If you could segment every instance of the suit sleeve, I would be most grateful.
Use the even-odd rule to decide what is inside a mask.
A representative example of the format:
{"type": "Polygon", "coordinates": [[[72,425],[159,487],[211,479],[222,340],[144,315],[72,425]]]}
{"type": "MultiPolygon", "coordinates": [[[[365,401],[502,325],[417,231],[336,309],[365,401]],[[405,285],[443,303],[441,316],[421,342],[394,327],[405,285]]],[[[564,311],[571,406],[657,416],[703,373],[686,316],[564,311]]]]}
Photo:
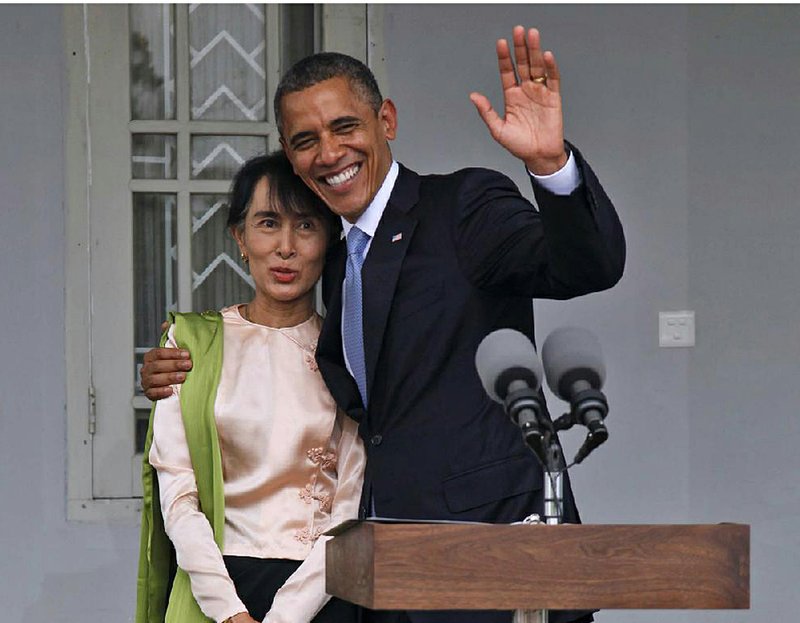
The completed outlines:
{"type": "Polygon", "coordinates": [[[625,261],[625,240],[621,225],[613,205],[589,166],[577,150],[572,148],[583,182],[569,195],[556,195],[533,183],[538,210],[521,195],[512,181],[500,173],[483,169],[472,169],[461,172],[456,192],[454,237],[460,266],[465,275],[476,287],[500,294],[541,298],[564,299],[609,288],[621,279],[625,261]]]}

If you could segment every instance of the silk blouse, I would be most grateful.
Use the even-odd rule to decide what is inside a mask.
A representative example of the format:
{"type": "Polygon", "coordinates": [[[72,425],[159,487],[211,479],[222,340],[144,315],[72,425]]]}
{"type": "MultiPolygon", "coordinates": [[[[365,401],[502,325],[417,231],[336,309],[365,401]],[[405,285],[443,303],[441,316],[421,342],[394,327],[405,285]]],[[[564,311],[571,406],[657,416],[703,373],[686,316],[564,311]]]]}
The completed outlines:
{"type": "MultiPolygon", "coordinates": [[[[224,551],[216,545],[210,524],[199,508],[197,489],[184,430],[179,396],[181,387],[174,384],[172,396],[157,402],[149,461],[157,471],[164,527],[176,550],[177,564],[188,573],[193,594],[205,616],[219,622],[245,609],[228,574],[222,555],[300,560],[304,561],[276,594],[265,623],[298,623],[310,621],[329,599],[324,586],[325,537],[319,537],[326,529],[357,515],[366,458],[356,423],[337,408],[319,373],[314,356],[322,319],[316,314],[297,326],[278,329],[252,323],[241,316],[237,305],[223,309],[223,362],[214,409],[222,460],[225,506],[224,551]]],[[[177,349],[171,330],[166,345],[177,349]]]]}

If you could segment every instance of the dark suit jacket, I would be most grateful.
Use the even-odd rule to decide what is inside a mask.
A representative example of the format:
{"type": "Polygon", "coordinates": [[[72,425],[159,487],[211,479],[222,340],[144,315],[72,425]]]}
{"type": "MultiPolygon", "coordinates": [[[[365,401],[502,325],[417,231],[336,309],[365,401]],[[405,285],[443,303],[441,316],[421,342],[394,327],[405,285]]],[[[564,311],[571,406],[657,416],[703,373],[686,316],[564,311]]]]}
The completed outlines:
{"type": "MultiPolygon", "coordinates": [[[[535,186],[538,212],[507,177],[486,169],[465,169],[451,174],[422,176],[402,167],[362,269],[364,336],[369,408],[365,411],[356,386],[344,364],[341,334],[341,294],[346,254],[344,242],[332,247],[324,273],[323,294],[328,309],[316,353],[320,370],[337,403],[359,422],[368,457],[361,514],[371,493],[379,516],[510,522],[543,510],[542,470],[517,429],[483,390],[473,362],[477,346],[488,333],[500,327],[514,328],[534,339],[532,298],[564,299],[611,287],[621,278],[625,255],[624,237],[616,212],[592,171],[577,151],[573,149],[584,181],[572,195],[563,198],[535,186]]],[[[565,485],[565,521],[579,521],[568,481],[565,485]]]]}

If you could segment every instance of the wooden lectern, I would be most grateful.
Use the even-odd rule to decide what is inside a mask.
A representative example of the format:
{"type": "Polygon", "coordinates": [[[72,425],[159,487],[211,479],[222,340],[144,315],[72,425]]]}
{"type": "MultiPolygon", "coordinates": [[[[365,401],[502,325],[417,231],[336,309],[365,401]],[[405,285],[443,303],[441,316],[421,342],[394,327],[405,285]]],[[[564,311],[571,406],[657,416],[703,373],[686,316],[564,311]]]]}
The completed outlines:
{"type": "Polygon", "coordinates": [[[327,542],[326,592],[371,609],[433,610],[440,609],[552,610],[562,609],[749,609],[749,526],[736,524],[700,525],[508,525],[413,523],[383,523],[366,521],[357,524],[327,542]]]}

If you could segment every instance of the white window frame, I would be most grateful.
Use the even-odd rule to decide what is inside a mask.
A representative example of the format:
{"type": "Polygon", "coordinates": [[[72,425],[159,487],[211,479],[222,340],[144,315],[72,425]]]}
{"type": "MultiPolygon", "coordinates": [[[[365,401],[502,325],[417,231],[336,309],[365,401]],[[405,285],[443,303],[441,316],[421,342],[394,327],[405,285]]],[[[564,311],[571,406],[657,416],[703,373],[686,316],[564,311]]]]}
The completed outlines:
{"type": "MultiPolygon", "coordinates": [[[[120,453],[133,448],[134,422],[132,409],[145,399],[135,397],[131,403],[133,336],[131,192],[138,190],[139,180],[130,180],[130,131],[171,132],[178,122],[168,121],[118,123],[118,110],[129,110],[128,69],[128,5],[68,5],[63,8],[67,83],[65,143],[66,255],[67,483],[67,519],[86,521],[134,517],[141,507],[141,500],[135,496],[134,481],[139,482],[141,455],[132,455],[131,472],[109,476],[120,479],[119,494],[97,496],[96,475],[106,478],[103,460],[96,450],[98,431],[113,429],[120,453]],[[113,400],[125,395],[127,422],[110,422],[113,400]],[[109,248],[117,251],[114,260],[98,262],[98,258],[109,258],[109,248]],[[124,479],[133,483],[126,496],[124,479]],[[125,321],[131,330],[118,331],[125,321]]],[[[345,52],[370,64],[380,83],[385,86],[385,65],[382,51],[383,11],[379,6],[335,4],[318,7],[321,37],[318,48],[345,52]]],[[[189,253],[189,195],[172,180],[154,183],[148,181],[146,188],[180,193],[178,217],[178,253],[189,253]]],[[[255,122],[243,132],[262,131],[269,136],[269,148],[279,147],[271,110],[266,122],[255,122]]],[[[228,182],[193,182],[193,192],[227,192],[228,182]]],[[[180,18],[176,7],[176,42],[186,41],[186,18],[180,18]]],[[[191,303],[191,290],[179,285],[179,305],[186,310],[191,303]]],[[[268,109],[277,75],[268,80],[268,109]]],[[[279,5],[267,5],[268,17],[276,18],[279,5]]],[[[230,131],[228,121],[218,125],[222,133],[230,131]]],[[[209,122],[204,122],[203,131],[210,131],[209,122]]],[[[189,154],[187,143],[181,153],[189,154]]]]}

